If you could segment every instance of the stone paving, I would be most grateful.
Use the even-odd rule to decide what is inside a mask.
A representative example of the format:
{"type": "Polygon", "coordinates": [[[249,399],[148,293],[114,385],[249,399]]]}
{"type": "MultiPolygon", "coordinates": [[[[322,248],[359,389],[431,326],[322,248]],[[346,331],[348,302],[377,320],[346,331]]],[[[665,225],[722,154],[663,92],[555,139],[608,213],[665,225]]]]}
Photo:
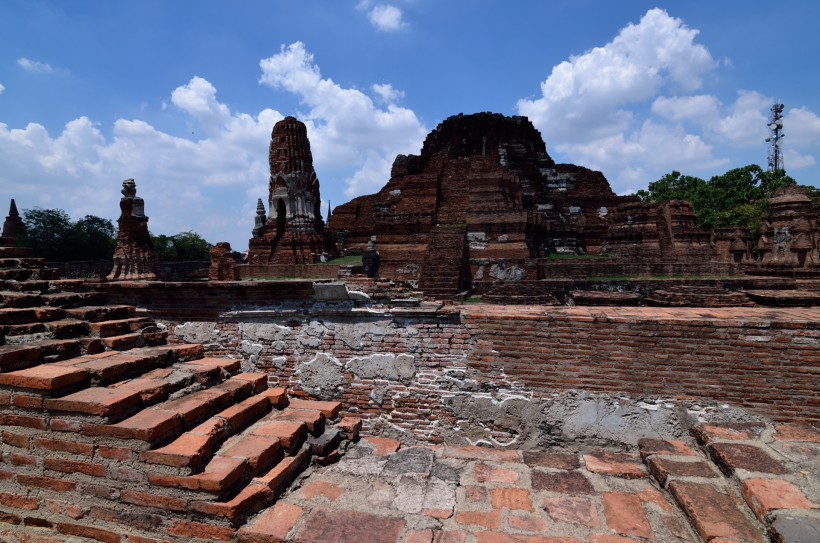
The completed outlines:
{"type": "Polygon", "coordinates": [[[403,446],[393,439],[366,437],[350,448],[338,463],[313,472],[273,507],[261,513],[238,532],[239,542],[351,543],[627,543],[639,541],[674,542],[751,543],[763,542],[810,543],[820,542],[820,430],[809,425],[789,424],[776,426],[757,423],[706,424],[693,429],[691,442],[642,439],[637,450],[571,449],[520,451],[467,446],[403,446]]]}

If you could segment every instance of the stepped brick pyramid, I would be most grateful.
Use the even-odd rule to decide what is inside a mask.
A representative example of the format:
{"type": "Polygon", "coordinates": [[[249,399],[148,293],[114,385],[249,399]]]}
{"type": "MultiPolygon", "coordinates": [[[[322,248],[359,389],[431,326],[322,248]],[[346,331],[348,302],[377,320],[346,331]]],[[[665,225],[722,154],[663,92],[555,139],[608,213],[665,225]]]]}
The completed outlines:
{"type": "Polygon", "coordinates": [[[637,201],[636,197],[616,196],[602,173],[571,164],[555,164],[540,134],[526,117],[482,113],[449,117],[427,136],[420,155],[398,156],[393,165],[389,182],[376,194],[359,197],[336,208],[327,226],[337,252],[343,254],[360,252],[373,235],[377,238],[381,259],[380,276],[398,280],[417,280],[425,295],[444,299],[471,287],[478,290],[494,283],[539,279],[545,276],[537,261],[546,254],[606,255],[617,261],[676,262],[698,267],[715,259],[710,233],[699,229],[690,204],[676,201],[661,206],[637,201]]]}
{"type": "Polygon", "coordinates": [[[166,333],[150,319],[136,315],[134,306],[107,305],[101,293],[72,292],[73,281],[60,281],[25,249],[11,247],[0,245],[0,541],[129,542],[231,540],[250,515],[271,505],[312,462],[330,463],[339,458],[339,447],[358,435],[359,419],[339,419],[340,403],[290,399],[283,388],[268,388],[268,374],[242,372],[238,360],[206,357],[200,344],[166,345],[166,333]]]}

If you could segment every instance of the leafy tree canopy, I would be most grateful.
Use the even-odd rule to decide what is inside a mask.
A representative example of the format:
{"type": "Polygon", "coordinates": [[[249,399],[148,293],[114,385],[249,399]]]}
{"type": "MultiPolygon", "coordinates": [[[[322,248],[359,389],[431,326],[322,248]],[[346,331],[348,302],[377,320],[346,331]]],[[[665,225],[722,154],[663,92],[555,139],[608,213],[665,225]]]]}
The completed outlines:
{"type": "Polygon", "coordinates": [[[26,233],[17,243],[33,248],[36,254],[50,261],[108,260],[112,258],[116,242],[116,232],[112,221],[89,214],[74,223],[67,213],[60,209],[46,209],[36,208],[23,210],[23,220],[26,226],[26,233]]]}
{"type": "Polygon", "coordinates": [[[683,175],[677,170],[665,175],[659,180],[649,184],[648,189],[638,191],[637,195],[644,201],[652,201],[661,203],[671,200],[686,200],[690,202],[698,216],[700,226],[708,230],[725,226],[744,226],[749,228],[755,238],[768,212],[768,198],[772,196],[776,189],[784,186],[797,184],[795,180],[786,174],[784,170],[764,171],[759,165],[750,165],[734,169],[706,181],[700,178],[683,175]]]}
{"type": "MultiPolygon", "coordinates": [[[[64,210],[35,208],[23,210],[23,220],[26,226],[26,234],[16,241],[19,245],[33,248],[38,256],[54,262],[93,260],[111,260],[116,246],[117,229],[111,220],[91,215],[86,216],[74,222],[64,210]]],[[[198,234],[194,232],[183,232],[172,236],[160,235],[151,237],[162,261],[184,261],[209,260],[212,246],[198,234]]]]}
{"type": "Polygon", "coordinates": [[[151,239],[162,261],[185,261],[210,260],[210,252],[213,246],[198,234],[194,232],[188,231],[171,236],[163,235],[156,236],[152,234],[151,239]]]}

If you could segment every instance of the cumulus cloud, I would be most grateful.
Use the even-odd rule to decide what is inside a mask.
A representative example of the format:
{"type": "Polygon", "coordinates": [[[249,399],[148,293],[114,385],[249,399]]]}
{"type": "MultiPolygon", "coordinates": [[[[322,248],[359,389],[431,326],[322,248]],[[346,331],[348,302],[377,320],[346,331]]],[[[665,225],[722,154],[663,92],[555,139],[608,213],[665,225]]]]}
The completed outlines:
{"type": "MultiPolygon", "coordinates": [[[[641,187],[674,169],[710,175],[720,168],[738,166],[755,161],[765,163],[765,144],[767,119],[773,99],[753,90],[742,90],[726,104],[715,95],[703,91],[705,77],[728,62],[715,62],[707,48],[695,41],[699,32],[658,8],[648,11],[637,24],[627,25],[611,42],[559,63],[541,84],[541,97],[518,100],[518,112],[529,117],[541,131],[558,158],[602,170],[619,193],[626,188],[641,187]]],[[[784,120],[787,134],[786,156],[791,168],[814,166],[820,133],[820,117],[805,108],[787,110],[784,120]]]]}
{"type": "MultiPolygon", "coordinates": [[[[56,133],[50,133],[42,124],[31,123],[20,129],[0,123],[0,193],[16,198],[21,208],[43,207],[64,209],[75,219],[90,214],[116,219],[122,179],[135,177],[139,195],[145,199],[152,232],[170,234],[193,229],[211,242],[228,240],[238,249],[244,249],[252,227],[257,197],[266,198],[269,173],[268,149],[271,127],[284,116],[271,108],[252,114],[233,111],[219,99],[216,87],[206,79],[196,76],[171,91],[161,107],[169,115],[180,115],[197,130],[170,134],[141,119],[119,119],[107,130],[86,116],[70,121],[56,133]]],[[[377,190],[388,181],[393,158],[400,153],[418,153],[426,131],[413,111],[393,104],[403,94],[385,82],[371,87],[382,106],[359,90],[342,87],[323,75],[302,43],[295,43],[261,62],[263,84],[296,94],[309,112],[298,115],[307,125],[325,198],[346,186],[347,197],[377,190]]]]}
{"type": "Polygon", "coordinates": [[[652,103],[651,109],[653,113],[670,120],[678,122],[690,120],[698,121],[713,120],[719,116],[718,111],[719,111],[720,103],[717,97],[709,95],[697,95],[693,96],[659,97],[652,103]]]}
{"type": "Polygon", "coordinates": [[[715,67],[715,62],[706,48],[694,41],[699,31],[687,28],[681,20],[670,16],[665,11],[656,8],[648,11],[637,24],[631,24],[621,30],[617,37],[602,47],[597,47],[561,63],[553,68],[549,76],[541,85],[542,96],[535,99],[523,99],[518,102],[518,112],[529,117],[552,141],[581,142],[593,137],[606,137],[622,132],[634,121],[634,113],[625,106],[647,101],[667,87],[691,91],[700,88],[704,76],[715,67]]]}
{"type": "Polygon", "coordinates": [[[75,218],[90,214],[117,219],[120,182],[129,177],[136,178],[139,194],[145,198],[152,232],[172,234],[187,230],[195,230],[211,241],[229,240],[240,249],[248,235],[253,213],[244,213],[242,203],[232,203],[237,189],[265,187],[268,178],[267,147],[271,127],[284,116],[268,108],[255,115],[230,112],[227,106],[216,101],[214,87],[207,81],[196,76],[189,83],[176,89],[170,101],[194,122],[220,120],[220,129],[209,136],[194,140],[163,132],[142,120],[117,119],[109,137],[105,137],[100,127],[86,116],[66,123],[59,134],[52,136],[41,124],[31,123],[21,130],[0,123],[0,190],[16,198],[21,208],[52,207],[65,209],[75,218]]]}
{"type": "Polygon", "coordinates": [[[788,143],[793,145],[806,146],[811,145],[818,146],[820,143],[820,118],[818,115],[804,107],[795,108],[789,109],[784,117],[784,122],[785,130],[788,136],[788,143]]]}
{"type": "Polygon", "coordinates": [[[816,159],[810,155],[804,155],[793,149],[786,148],[784,152],[784,165],[788,171],[803,169],[813,167],[817,165],[816,159]]]}
{"type": "Polygon", "coordinates": [[[5,90],[5,86],[2,84],[0,84],[0,94],[2,94],[5,90]]]}
{"type": "Polygon", "coordinates": [[[772,103],[772,99],[754,91],[739,91],[737,99],[731,107],[727,115],[723,116],[713,125],[707,126],[706,129],[712,129],[721,137],[734,145],[741,146],[759,145],[767,137],[767,119],[768,109],[772,103]]]}
{"type": "Polygon", "coordinates": [[[175,88],[171,96],[171,100],[173,104],[190,115],[202,124],[207,129],[214,130],[222,128],[231,118],[229,108],[216,100],[216,88],[208,81],[195,75],[186,85],[175,88]]]}
{"type": "MultiPolygon", "coordinates": [[[[299,117],[307,124],[317,170],[332,173],[354,167],[355,173],[347,177],[345,194],[350,197],[377,190],[389,179],[390,165],[397,154],[418,153],[427,131],[412,110],[389,103],[384,107],[378,107],[369,96],[356,89],[342,87],[331,79],[322,77],[319,67],[301,41],[282,47],[279,53],[261,61],[262,74],[260,83],[295,94],[310,109],[299,117]]],[[[380,85],[381,92],[373,88],[379,96],[390,95],[397,96],[391,85],[380,85]]]]}
{"type": "Polygon", "coordinates": [[[395,89],[389,84],[374,84],[371,88],[380,100],[385,103],[393,103],[404,98],[405,94],[403,91],[395,89]]]}
{"type": "Polygon", "coordinates": [[[50,74],[55,72],[55,69],[49,64],[29,59],[25,57],[22,57],[17,60],[17,64],[25,71],[35,73],[50,74]]]}
{"type": "Polygon", "coordinates": [[[380,4],[373,7],[368,13],[369,20],[374,27],[381,31],[388,32],[396,31],[407,25],[403,20],[403,14],[400,8],[393,5],[382,5],[380,4]]]}

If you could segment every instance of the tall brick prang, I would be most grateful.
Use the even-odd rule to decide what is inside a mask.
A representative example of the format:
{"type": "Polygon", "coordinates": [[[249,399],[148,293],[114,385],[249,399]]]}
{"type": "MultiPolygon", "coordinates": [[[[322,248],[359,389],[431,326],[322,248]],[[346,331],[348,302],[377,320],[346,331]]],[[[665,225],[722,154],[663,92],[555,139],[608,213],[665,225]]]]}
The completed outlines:
{"type": "Polygon", "coordinates": [[[275,125],[272,132],[269,154],[270,168],[268,215],[264,217],[264,207],[260,199],[258,204],[253,236],[249,243],[248,264],[266,266],[277,265],[312,264],[324,250],[322,234],[324,226],[320,210],[321,202],[318,178],[313,166],[312,154],[305,124],[292,117],[287,117],[275,125]]]}

